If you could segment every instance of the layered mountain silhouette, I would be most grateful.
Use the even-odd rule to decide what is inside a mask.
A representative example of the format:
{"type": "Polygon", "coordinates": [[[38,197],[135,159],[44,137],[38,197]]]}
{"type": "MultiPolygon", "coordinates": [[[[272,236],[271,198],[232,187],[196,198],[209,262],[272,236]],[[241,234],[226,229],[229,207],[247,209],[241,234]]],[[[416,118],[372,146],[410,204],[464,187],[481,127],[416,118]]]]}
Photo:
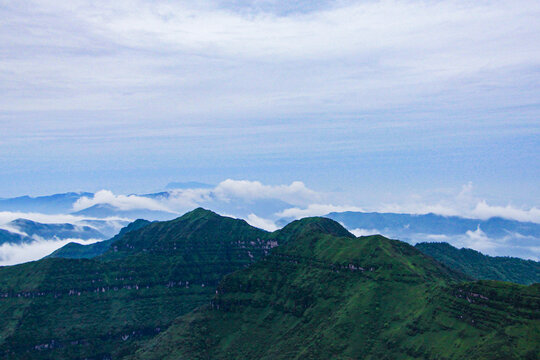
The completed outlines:
{"type": "Polygon", "coordinates": [[[30,243],[38,239],[50,239],[59,240],[76,238],[85,240],[90,239],[103,239],[107,237],[95,228],[90,226],[80,225],[75,225],[67,223],[57,224],[49,224],[41,223],[25,219],[17,219],[8,223],[8,227],[18,232],[9,231],[0,229],[0,244],[5,243],[17,244],[26,243],[30,243]]]}
{"type": "Polygon", "coordinates": [[[296,221],[273,233],[254,228],[242,220],[223,217],[203,209],[197,209],[173,221],[133,224],[90,259],[49,258],[30,263],[0,268],[0,312],[4,321],[0,323],[0,357],[12,359],[337,359],[389,358],[488,359],[536,358],[540,350],[540,289],[538,284],[526,286],[494,281],[477,281],[440,263],[406,243],[379,236],[355,237],[335,221],[323,218],[309,218],[296,221]]]}

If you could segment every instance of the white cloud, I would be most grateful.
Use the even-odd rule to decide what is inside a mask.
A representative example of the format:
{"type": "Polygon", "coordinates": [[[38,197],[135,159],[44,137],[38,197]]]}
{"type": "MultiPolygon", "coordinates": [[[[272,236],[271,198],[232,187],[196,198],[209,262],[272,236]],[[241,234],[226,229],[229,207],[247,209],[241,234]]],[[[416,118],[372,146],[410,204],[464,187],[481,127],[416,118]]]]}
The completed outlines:
{"type": "Polygon", "coordinates": [[[83,222],[90,220],[104,220],[113,222],[124,221],[129,221],[130,219],[119,217],[109,217],[104,219],[100,219],[92,217],[77,216],[68,214],[46,214],[30,212],[22,212],[0,211],[0,225],[4,225],[16,219],[26,219],[40,223],[53,224],[67,223],[76,224],[81,224],[91,226],[93,226],[83,222]]]}
{"type": "Polygon", "coordinates": [[[306,187],[303,182],[295,181],[287,185],[267,185],[257,181],[227,179],[221,182],[213,189],[183,189],[171,190],[167,196],[152,198],[135,195],[117,195],[108,190],[98,191],[92,198],[83,197],[74,203],[73,210],[78,211],[99,204],[107,204],[123,210],[134,210],[141,209],[174,212],[182,212],[198,206],[213,205],[217,203],[233,203],[239,201],[250,203],[259,200],[278,200],[293,205],[307,205],[322,199],[324,195],[306,187]]]}
{"type": "Polygon", "coordinates": [[[305,205],[318,200],[322,195],[306,187],[304,183],[300,181],[295,181],[288,185],[265,185],[258,181],[238,180],[227,179],[219,184],[213,191],[217,197],[223,200],[228,200],[234,198],[238,198],[249,201],[261,199],[275,199],[283,201],[293,205],[305,205]]]}
{"type": "Polygon", "coordinates": [[[358,237],[363,236],[373,235],[377,234],[381,234],[381,232],[379,230],[375,229],[368,229],[357,228],[349,230],[352,234],[358,237]]]}
{"type": "Polygon", "coordinates": [[[500,217],[513,220],[529,222],[540,223],[540,209],[536,207],[523,208],[519,208],[509,204],[505,206],[495,205],[488,204],[486,200],[478,198],[474,195],[472,182],[462,186],[461,190],[457,195],[453,195],[436,200],[432,203],[425,202],[421,196],[415,195],[414,201],[402,204],[384,204],[376,209],[377,211],[384,212],[419,214],[433,213],[445,216],[458,216],[470,218],[475,218],[484,220],[493,217],[500,217]]]}
{"type": "Polygon", "coordinates": [[[5,243],[0,246],[0,266],[12,265],[36,260],[48,255],[54,251],[67,244],[70,242],[74,242],[82,244],[89,244],[101,241],[101,239],[92,239],[88,240],[74,239],[69,239],[57,241],[58,240],[47,240],[41,239],[32,243],[18,244],[11,244],[5,243]]]}
{"type": "Polygon", "coordinates": [[[268,219],[261,218],[254,214],[249,214],[246,220],[249,224],[255,227],[257,227],[264,230],[270,231],[274,231],[278,229],[278,226],[272,221],[268,219]]]}
{"type": "Polygon", "coordinates": [[[510,205],[502,206],[494,206],[490,205],[484,200],[483,200],[476,204],[475,208],[470,211],[470,214],[476,218],[485,219],[493,217],[499,217],[521,221],[529,222],[540,223],[540,208],[534,207],[527,209],[521,209],[510,205]]]}
{"type": "Polygon", "coordinates": [[[289,208],[277,213],[276,216],[286,218],[290,218],[299,219],[304,217],[317,216],[321,216],[333,212],[356,211],[364,211],[360,208],[355,206],[346,206],[327,204],[311,204],[304,208],[300,208],[296,207],[292,208],[289,208]]]}
{"type": "Polygon", "coordinates": [[[106,204],[113,206],[121,210],[128,210],[145,209],[150,210],[172,212],[171,210],[162,203],[153,199],[141,196],[133,195],[116,195],[108,190],[101,190],[96,192],[92,198],[86,197],[82,197],[73,204],[73,211],[79,211],[95,205],[106,204]]]}

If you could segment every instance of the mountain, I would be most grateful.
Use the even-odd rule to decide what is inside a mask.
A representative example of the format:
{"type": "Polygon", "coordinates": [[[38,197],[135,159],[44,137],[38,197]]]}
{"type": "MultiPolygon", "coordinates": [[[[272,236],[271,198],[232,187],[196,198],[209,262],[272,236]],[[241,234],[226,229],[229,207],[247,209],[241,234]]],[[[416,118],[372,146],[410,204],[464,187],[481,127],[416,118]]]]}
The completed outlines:
{"type": "Polygon", "coordinates": [[[468,231],[475,231],[479,226],[487,236],[494,237],[499,237],[506,236],[512,233],[518,233],[524,236],[531,236],[540,237],[540,224],[526,222],[522,222],[495,217],[485,220],[464,218],[455,216],[445,216],[433,214],[432,213],[423,215],[388,213],[340,212],[342,213],[331,213],[325,216],[344,224],[348,229],[372,229],[392,231],[407,236],[411,234],[437,234],[458,235],[466,233],[468,231]]]}
{"type": "Polygon", "coordinates": [[[0,199],[0,211],[23,212],[35,212],[47,214],[53,214],[66,213],[70,212],[74,203],[82,197],[93,197],[93,193],[83,192],[70,192],[64,193],[37,197],[23,196],[14,198],[0,199]]]}
{"type": "Polygon", "coordinates": [[[67,223],[63,224],[47,224],[36,222],[26,219],[17,219],[8,223],[9,228],[27,235],[24,235],[3,229],[0,229],[0,244],[8,243],[12,244],[31,243],[36,241],[36,237],[42,238],[46,240],[59,240],[75,238],[80,239],[102,239],[106,236],[93,227],[82,225],[75,225],[67,223]]]}
{"type": "Polygon", "coordinates": [[[71,215],[100,218],[117,217],[132,219],[135,218],[143,218],[153,220],[169,220],[174,218],[178,215],[171,212],[143,209],[123,210],[108,204],[97,204],[73,213],[71,215]]]}
{"type": "Polygon", "coordinates": [[[75,259],[86,258],[93,258],[103,254],[109,249],[111,245],[123,237],[126,233],[138,230],[150,224],[152,222],[142,219],[138,219],[125,227],[116,235],[113,238],[92,244],[84,245],[72,242],[55,251],[47,257],[58,258],[71,258],[75,259]]]}
{"type": "Polygon", "coordinates": [[[473,281],[464,274],[452,270],[406,243],[377,235],[357,238],[335,221],[323,218],[310,218],[296,221],[272,233],[252,227],[243,220],[228,218],[200,208],[171,221],[155,222],[124,232],[105,252],[91,259],[48,258],[33,262],[0,268],[0,359],[277,359],[418,358],[444,359],[471,358],[536,358],[540,349],[540,287],[489,281],[473,281]]]}
{"type": "Polygon", "coordinates": [[[8,224],[12,227],[15,228],[31,237],[34,236],[38,236],[45,239],[68,239],[72,238],[85,239],[101,239],[105,237],[104,235],[94,228],[89,226],[81,226],[68,223],[58,224],[46,224],[24,219],[15,219],[8,224]]]}
{"type": "Polygon", "coordinates": [[[5,244],[3,243],[13,244],[31,243],[34,240],[26,236],[9,231],[4,229],[0,229],[0,245],[5,244]]]}
{"type": "Polygon", "coordinates": [[[85,219],[78,222],[77,223],[81,225],[86,225],[94,228],[104,235],[104,238],[110,238],[116,235],[121,229],[130,224],[129,220],[116,219],[112,220],[108,219],[85,219]]]}
{"type": "Polygon", "coordinates": [[[0,267],[0,358],[19,359],[115,359],[131,353],[141,344],[167,328],[175,318],[209,302],[219,281],[227,274],[243,268],[258,260],[277,244],[267,232],[252,227],[242,220],[223,217],[202,209],[197,209],[175,220],[164,222],[156,222],[126,233],[102,255],[92,259],[47,258],[42,260],[8,267],[0,267]]]}
{"type": "Polygon", "coordinates": [[[447,243],[419,243],[415,245],[416,248],[440,262],[445,264],[451,268],[462,272],[476,279],[485,279],[505,281],[524,284],[540,283],[540,262],[510,257],[491,257],[474,250],[464,248],[458,249],[447,243]]]}
{"type": "Polygon", "coordinates": [[[294,224],[294,229],[284,229],[291,237],[268,256],[248,268],[228,275],[221,282],[211,303],[177,319],[171,327],[145,345],[131,359],[426,359],[537,359],[540,351],[540,285],[527,286],[489,281],[469,282],[464,276],[449,269],[408,244],[380,236],[359,237],[337,236],[317,225],[318,219],[310,219],[294,224]]]}
{"type": "Polygon", "coordinates": [[[492,255],[507,255],[522,257],[540,256],[540,251],[536,254],[531,254],[531,250],[540,240],[540,224],[511,220],[495,217],[485,220],[464,218],[455,216],[445,216],[433,214],[418,215],[410,214],[382,213],[347,212],[331,213],[325,216],[339,222],[358,235],[380,234],[412,243],[421,242],[444,241],[466,247],[469,243],[473,243],[478,236],[497,244],[492,255]]]}

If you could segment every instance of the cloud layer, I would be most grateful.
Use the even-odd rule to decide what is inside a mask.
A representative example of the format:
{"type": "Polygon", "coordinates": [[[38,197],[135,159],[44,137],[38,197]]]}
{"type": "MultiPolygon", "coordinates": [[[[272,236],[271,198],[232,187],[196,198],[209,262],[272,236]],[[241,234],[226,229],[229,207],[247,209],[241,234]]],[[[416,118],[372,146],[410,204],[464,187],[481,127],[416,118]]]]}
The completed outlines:
{"type": "Polygon", "coordinates": [[[59,248],[71,242],[74,242],[82,244],[90,244],[103,240],[101,239],[97,239],[83,240],[79,239],[51,240],[42,239],[31,243],[26,244],[11,244],[5,243],[0,245],[0,266],[12,265],[40,259],[50,254],[59,248]]]}

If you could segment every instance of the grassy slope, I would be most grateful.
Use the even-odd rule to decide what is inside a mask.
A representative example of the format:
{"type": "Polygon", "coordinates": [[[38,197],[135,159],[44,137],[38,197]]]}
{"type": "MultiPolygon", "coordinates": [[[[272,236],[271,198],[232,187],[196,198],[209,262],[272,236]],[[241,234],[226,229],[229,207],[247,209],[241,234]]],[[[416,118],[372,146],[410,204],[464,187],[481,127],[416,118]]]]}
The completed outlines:
{"type": "Polygon", "coordinates": [[[477,279],[484,279],[506,281],[523,284],[527,285],[540,282],[540,262],[509,257],[491,257],[471,249],[458,249],[447,243],[418,243],[415,247],[424,253],[431,256],[438,261],[443,263],[452,268],[477,279]]]}
{"type": "Polygon", "coordinates": [[[226,274],[246,266],[260,258],[271,246],[268,233],[250,226],[245,221],[221,217],[211,212],[199,209],[173,221],[151,224],[138,230],[127,233],[104,255],[95,259],[72,259],[50,258],[39,261],[0,269],[0,297],[0,314],[5,321],[0,322],[0,358],[19,359],[47,359],[78,358],[101,359],[129,353],[143,341],[162,331],[177,317],[209,301],[219,280],[226,274]]]}
{"type": "Polygon", "coordinates": [[[110,247],[114,243],[123,237],[127,233],[138,230],[150,224],[152,222],[142,219],[138,219],[121,229],[119,233],[110,239],[95,243],[86,245],[71,242],[49,255],[48,257],[57,258],[70,258],[74,259],[87,258],[92,258],[104,254],[110,247]]]}
{"type": "Polygon", "coordinates": [[[540,339],[539,316],[540,286],[524,286],[494,282],[465,282],[462,276],[435,262],[407,244],[377,236],[358,238],[338,237],[314,231],[310,223],[307,231],[301,231],[302,223],[296,223],[295,236],[290,236],[286,244],[273,250],[272,254],[247,269],[230,274],[222,282],[212,303],[178,319],[168,330],[154,339],[136,354],[137,359],[407,359],[421,358],[442,359],[487,359],[538,358],[540,339]]]}

